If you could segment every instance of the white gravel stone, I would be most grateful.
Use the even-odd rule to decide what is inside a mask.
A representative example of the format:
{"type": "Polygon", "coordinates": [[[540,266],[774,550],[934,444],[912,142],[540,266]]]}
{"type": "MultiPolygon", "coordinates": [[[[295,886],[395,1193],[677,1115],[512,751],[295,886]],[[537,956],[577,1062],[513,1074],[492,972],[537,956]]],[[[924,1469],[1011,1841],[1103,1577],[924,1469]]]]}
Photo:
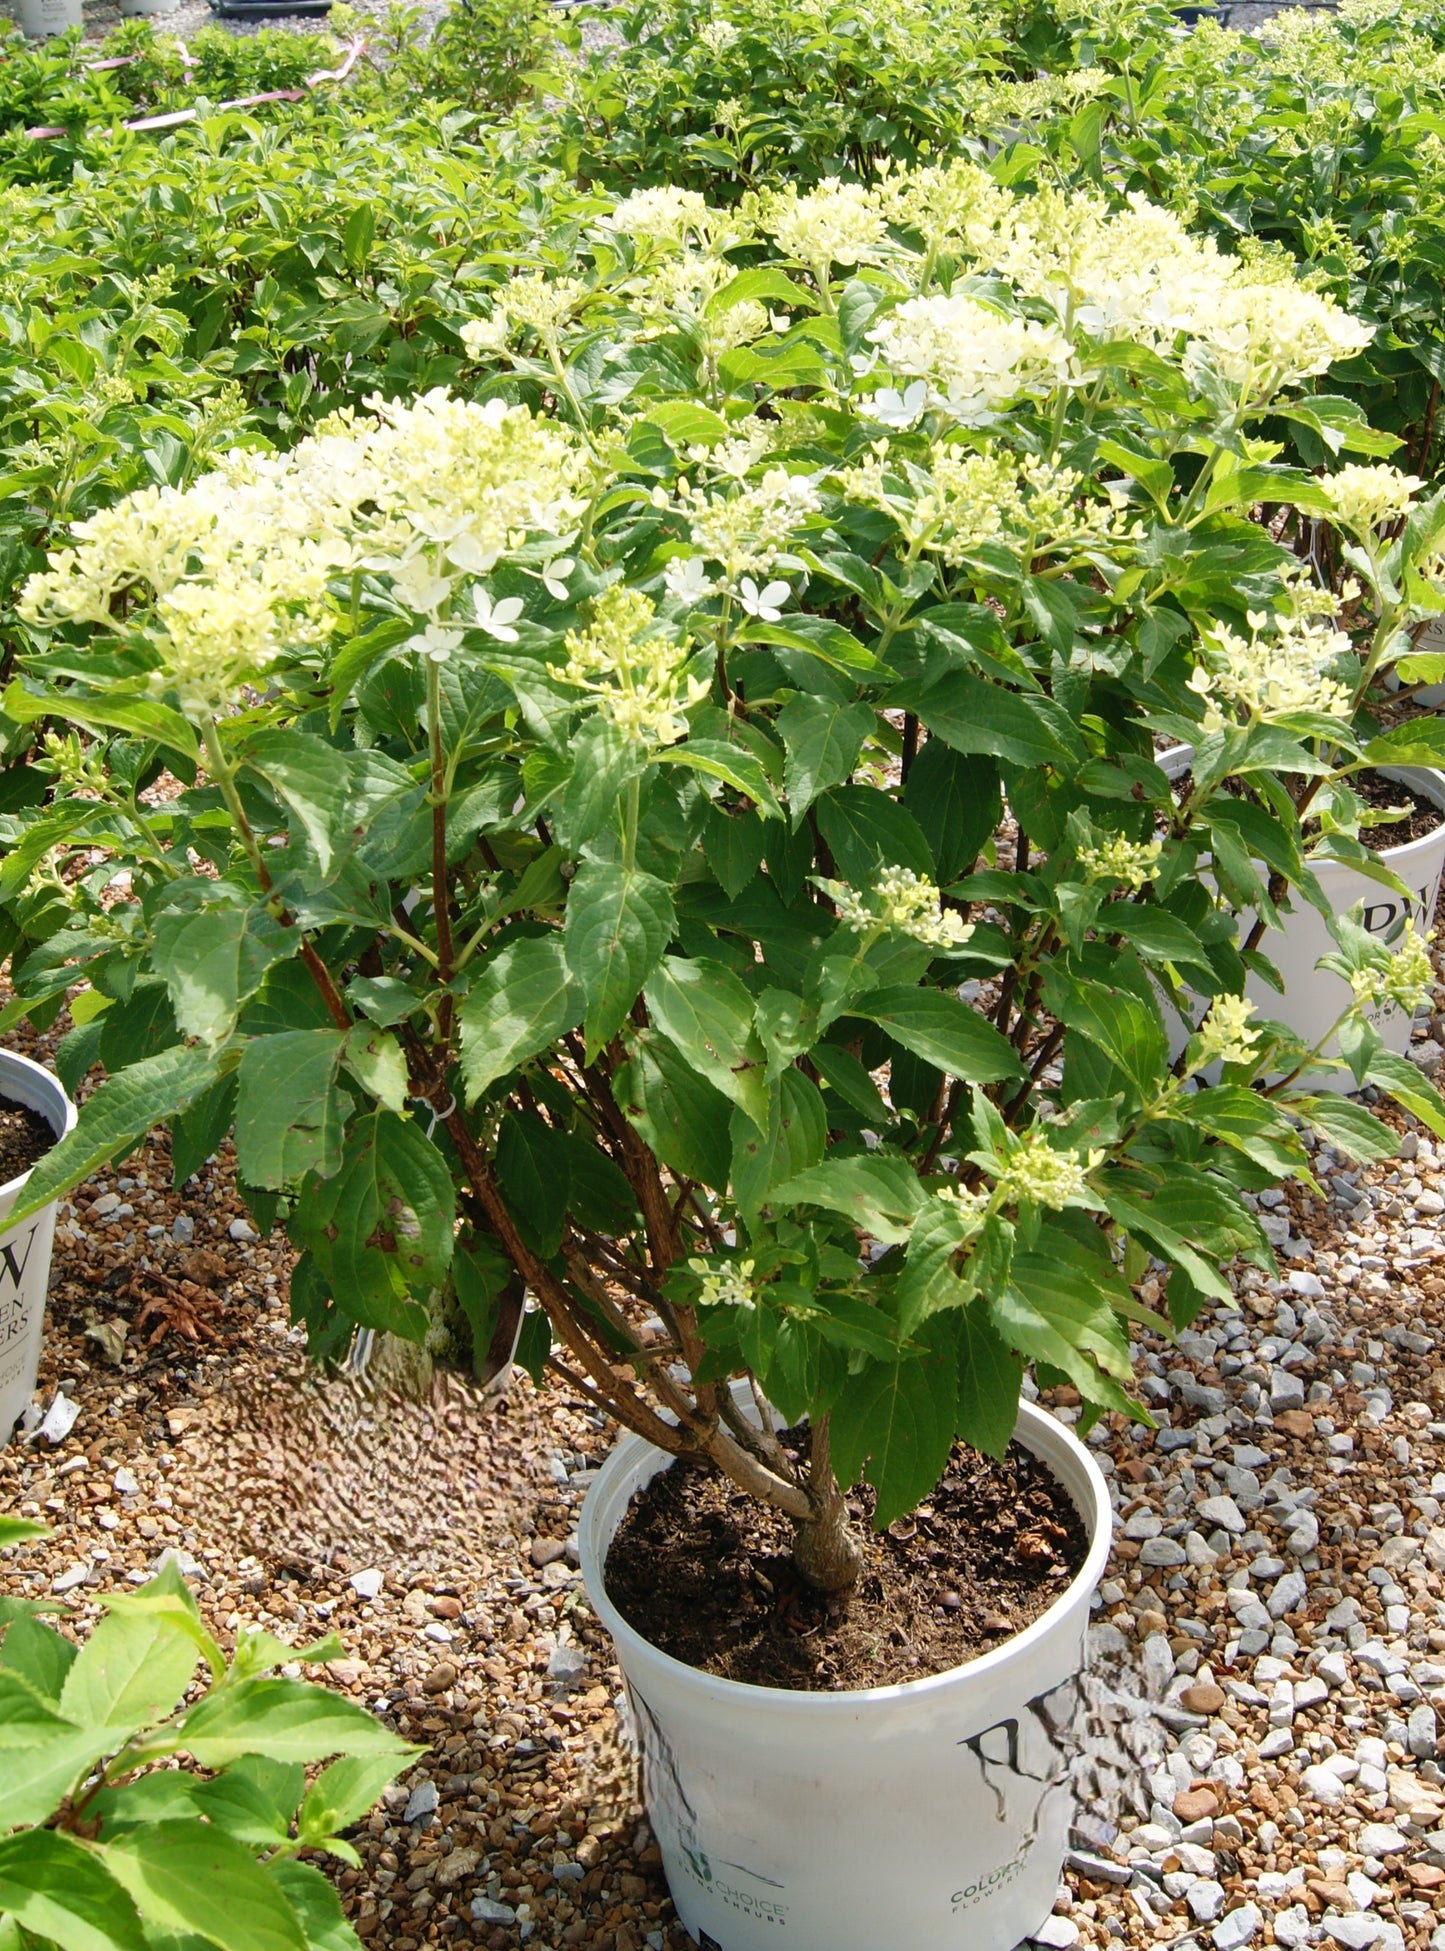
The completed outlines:
{"type": "Polygon", "coordinates": [[[384,1585],[384,1575],[380,1570],[368,1569],[353,1574],[349,1581],[356,1595],[364,1600],[374,1600],[380,1595],[384,1585]]]}
{"type": "Polygon", "coordinates": [[[1361,1827],[1358,1838],[1358,1846],[1361,1854],[1367,1857],[1385,1858],[1390,1855],[1408,1850],[1410,1846],[1409,1840],[1397,1829],[1390,1825],[1378,1823],[1367,1823],[1361,1827]]]}
{"type": "Polygon", "coordinates": [[[1297,1951],[1298,1947],[1308,1944],[1314,1935],[1314,1926],[1308,1910],[1302,1905],[1298,1904],[1278,1913],[1273,1920],[1273,1931],[1276,1944],[1286,1947],[1286,1951],[1297,1951]]]}
{"type": "Polygon", "coordinates": [[[1304,1770],[1301,1776],[1301,1786],[1305,1793],[1327,1808],[1339,1807],[1345,1801],[1347,1792],[1346,1785],[1338,1775],[1325,1766],[1315,1765],[1304,1770]]]}
{"type": "Polygon", "coordinates": [[[1376,1943],[1381,1936],[1384,1928],[1381,1920],[1367,1913],[1359,1913],[1344,1916],[1330,1915],[1324,1919],[1324,1932],[1335,1944],[1345,1947],[1345,1951],[1365,1951],[1376,1943]]]}
{"type": "Polygon", "coordinates": [[[1252,1944],[1263,1923],[1262,1914],[1256,1905],[1248,1903],[1230,1912],[1215,1927],[1211,1935],[1216,1951],[1242,1951],[1242,1947],[1252,1944]]]}
{"type": "Polygon", "coordinates": [[[403,1821],[410,1824],[436,1812],[440,1801],[439,1792],[434,1782],[425,1779],[413,1789],[405,1806],[403,1821]]]}
{"type": "Polygon", "coordinates": [[[1407,1731],[1407,1744],[1410,1754],[1422,1759],[1434,1759],[1437,1750],[1438,1740],[1437,1718],[1434,1708],[1427,1703],[1422,1702],[1410,1712],[1407,1731]]]}
{"type": "Polygon", "coordinates": [[[1232,1535],[1242,1535],[1248,1527],[1245,1519],[1233,1497],[1227,1496],[1212,1496],[1202,1500],[1197,1507],[1197,1516],[1204,1523],[1213,1528],[1223,1529],[1232,1535]]]}
{"type": "Polygon", "coordinates": [[[1325,1681],[1329,1688],[1337,1690],[1345,1687],[1349,1680],[1348,1665],[1344,1653],[1335,1651],[1327,1653],[1319,1662],[1316,1669],[1318,1676],[1325,1681]]]}
{"type": "Polygon", "coordinates": [[[1050,1951],[1069,1951],[1079,1943],[1081,1934],[1078,1926],[1068,1917],[1052,1914],[1033,1935],[1032,1943],[1050,1948],[1050,1951]]]}
{"type": "Polygon", "coordinates": [[[1186,1894],[1186,1904],[1197,1923],[1213,1923],[1221,1916],[1225,1902],[1225,1892],[1221,1884],[1211,1879],[1199,1879],[1192,1884],[1186,1894]]]}

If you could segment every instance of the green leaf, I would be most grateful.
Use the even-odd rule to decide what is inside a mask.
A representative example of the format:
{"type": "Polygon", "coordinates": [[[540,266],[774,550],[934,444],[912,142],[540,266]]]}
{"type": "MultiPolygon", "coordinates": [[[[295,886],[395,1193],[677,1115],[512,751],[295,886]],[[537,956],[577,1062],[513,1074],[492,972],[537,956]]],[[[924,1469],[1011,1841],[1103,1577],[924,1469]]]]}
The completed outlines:
{"type": "Polygon", "coordinates": [[[6,1757],[0,1767],[0,1830],[44,1822],[100,1756],[119,1743],[112,1729],[79,1728],[56,1711],[20,1674],[0,1666],[0,1756],[6,1757]]]}
{"type": "Polygon", "coordinates": [[[66,1676],[77,1655],[76,1645],[32,1614],[22,1614],[9,1623],[0,1642],[0,1665],[23,1678],[47,1701],[58,1706],[66,1676]]]}
{"type": "Polygon", "coordinates": [[[76,1128],[36,1163],[7,1222],[12,1228],[73,1188],[113,1160],[127,1156],[154,1126],[182,1110],[217,1078],[215,1055],[200,1045],[172,1047],[104,1081],[82,1107],[76,1128]]]}
{"type": "Polygon", "coordinates": [[[12,681],[0,700],[0,711],[18,724],[28,724],[51,718],[101,732],[117,731],[139,739],[154,741],[180,756],[189,769],[198,758],[197,734],[180,712],[149,696],[126,696],[116,690],[96,698],[73,691],[61,693],[32,691],[18,678],[12,681]]]}
{"type": "Polygon", "coordinates": [[[965,1443],[1000,1461],[1006,1453],[1017,1422],[1023,1363],[1008,1347],[991,1322],[985,1302],[976,1299],[963,1309],[959,1319],[957,1434],[965,1443]]]}
{"type": "Polygon", "coordinates": [[[876,1024],[908,1052],[963,1081],[979,1084],[1019,1077],[1023,1074],[1015,1051],[993,1026],[950,992],[899,985],[872,990],[848,1008],[847,1014],[876,1024]]]}
{"type": "Polygon", "coordinates": [[[258,731],[247,739],[243,762],[261,775],[293,814],[315,852],[322,877],[329,878],[338,855],[349,850],[354,837],[351,824],[352,780],[346,755],[314,735],[290,728],[258,731]]]}
{"type": "Polygon", "coordinates": [[[1242,1086],[1220,1083],[1210,1088],[1193,1092],[1176,1100],[1179,1116],[1242,1153],[1277,1180],[1309,1174],[1308,1157],[1290,1122],[1264,1098],[1242,1086]]]}
{"type": "Polygon", "coordinates": [[[830,699],[801,693],[794,696],[779,713],[775,724],[786,751],[785,786],[795,828],[818,795],[849,780],[865,739],[873,729],[875,720],[872,708],[863,704],[840,704],[830,699]]]}
{"type": "Polygon", "coordinates": [[[0,1839],[0,1911],[40,1939],[52,1940],[66,1951],[146,1951],[146,1939],[136,1906],[96,1853],[75,1840],[48,1830],[37,1829],[0,1839]]]}
{"type": "Polygon", "coordinates": [[[856,889],[865,890],[874,882],[881,865],[900,865],[925,878],[934,879],[935,866],[925,838],[912,814],[887,793],[871,787],[837,787],[818,800],[814,816],[841,879],[856,889]]]}
{"type": "Polygon", "coordinates": [[[906,1340],[932,1316],[945,1309],[965,1307],[975,1290],[971,1279],[959,1275],[952,1266],[955,1253],[975,1229],[957,1206],[947,1200],[924,1197],[914,1215],[911,1227],[903,1235],[909,1248],[895,1291],[899,1333],[906,1340]]]}
{"type": "Polygon", "coordinates": [[[570,1195],[570,1157],[565,1135],[532,1113],[509,1112],[502,1121],[496,1152],[497,1179],[508,1205],[529,1245],[544,1259],[550,1259],[560,1246],[570,1195]]]}
{"type": "Polygon", "coordinates": [[[1045,1006],[1071,1031],[1091,1042],[1134,1086],[1144,1100],[1151,1100],[1162,1084],[1169,1060],[1167,1033],[1157,1003],[1147,1000],[1130,990],[1076,977],[1056,963],[1046,974],[1044,989],[1045,1006]]]}
{"type": "Polygon", "coordinates": [[[676,926],[671,889],[657,877],[617,863],[584,861],[579,867],[567,900],[564,936],[565,962],[586,1000],[584,1030],[588,1062],[618,1033],[647,981],[653,976],[676,926]]]}
{"type": "MultiPolygon", "coordinates": [[[[195,1807],[237,1841],[252,1849],[272,1849],[289,1841],[289,1811],[284,1815],[258,1785],[241,1772],[238,1766],[210,1780],[196,1783],[192,1791],[192,1800],[195,1807]]],[[[305,1772],[297,1768],[299,1778],[297,1800],[305,1772]]]]}
{"type": "Polygon", "coordinates": [[[617,1103],[656,1156],[672,1170],[719,1193],[726,1189],[731,1169],[730,1106],[728,1099],[698,1071],[668,1039],[646,1031],[631,1038],[629,1060],[616,1074],[613,1087],[617,1103]]]}
{"type": "Polygon", "coordinates": [[[399,1116],[404,1115],[409,1092],[409,1079],[405,1056],[398,1041],[384,1030],[369,1024],[358,1024],[348,1033],[344,1053],[345,1065],[367,1091],[387,1109],[399,1116]]]}
{"type": "Polygon", "coordinates": [[[463,1068],[468,1106],[517,1066],[542,1052],[578,1022],[583,1010],[583,993],[568,968],[562,939],[554,932],[544,936],[515,938],[492,952],[466,997],[459,1014],[463,1068]]]}
{"type": "Polygon", "coordinates": [[[131,1829],[102,1849],[105,1864],[129,1893],[149,1923],[196,1936],[227,1951],[309,1951],[301,1924],[280,1888],[245,1848],[214,1826],[194,1821],[170,1821],[131,1829]]]}
{"type": "Polygon", "coordinates": [[[925,1358],[911,1358],[895,1364],[869,1362],[858,1375],[850,1375],[830,1415],[833,1461],[841,1484],[850,1485],[864,1473],[879,1495],[873,1523],[879,1531],[924,1500],[942,1476],[953,1441],[956,1417],[956,1379],[952,1363],[933,1352],[925,1358]]]}
{"type": "Polygon", "coordinates": [[[20,1543],[42,1538],[49,1534],[45,1525],[34,1520],[7,1515],[0,1515],[0,1549],[20,1543]]]}
{"type": "Polygon", "coordinates": [[[916,819],[933,856],[936,881],[945,886],[971,869],[982,846],[999,823],[1003,806],[997,765],[986,756],[958,753],[940,739],[929,739],[916,754],[904,785],[903,805],[916,819]]]}
{"type": "Polygon", "coordinates": [[[310,1187],[293,1223],[311,1250],[339,1305],[354,1321],[404,1334],[416,1331],[416,1305],[407,1303],[407,1294],[423,1296],[444,1280],[454,1247],[455,1189],[445,1158],[414,1121],[379,1108],[357,1119],[349,1132],[342,1165],[332,1177],[310,1187]]]}
{"type": "Polygon", "coordinates": [[[651,755],[655,763],[681,765],[722,781],[751,800],[772,818],[781,818],[781,810],[771,783],[758,756],[743,747],[719,740],[689,739],[684,742],[657,750],[651,755]]]}
{"type": "Polygon", "coordinates": [[[1086,758],[1083,740],[1068,713],[1057,703],[1041,694],[1013,691],[966,671],[953,669],[925,689],[909,686],[892,695],[889,701],[916,713],[928,730],[960,753],[987,755],[1024,768],[1053,766],[1070,773],[1086,758]]]}
{"type": "Polygon", "coordinates": [[[337,1029],[292,1030],[268,1037],[253,1037],[245,1046],[240,1063],[235,1134],[239,1170],[249,1184],[277,1189],[309,1172],[324,1178],[338,1171],[342,1155],[342,1132],[347,1106],[337,1082],[347,1033],[337,1029]]]}
{"type": "Polygon", "coordinates": [[[708,866],[729,898],[734,900],[755,880],[762,861],[767,839],[767,831],[760,817],[750,809],[734,814],[714,804],[708,811],[703,831],[703,849],[708,866]]]}
{"type": "Polygon", "coordinates": [[[1383,1087],[1394,1100],[1424,1123],[1436,1136],[1445,1137],[1445,1102],[1437,1088],[1406,1058],[1382,1049],[1372,1056],[1369,1066],[1370,1081],[1383,1087]]]}
{"type": "Polygon", "coordinates": [[[1301,1118],[1339,1150],[1362,1163],[1375,1163],[1398,1155],[1398,1136],[1362,1105],[1342,1096],[1323,1094],[1317,1097],[1291,1098],[1290,1112],[1301,1118]]]}
{"type": "Polygon", "coordinates": [[[345,1918],[336,1889],[316,1866],[281,1857],[268,1865],[270,1873],[285,1895],[302,1924],[310,1951],[361,1951],[361,1941],[345,1918]]]}
{"type": "Polygon", "coordinates": [[[302,941],[298,929],[282,927],[264,906],[249,907],[236,903],[188,912],[162,912],[154,923],[151,965],[164,978],[181,1032],[216,1048],[233,1034],[242,1004],[255,994],[272,965],[297,953],[302,941]]]}
{"type": "Polygon", "coordinates": [[[1192,930],[1176,916],[1157,905],[1116,900],[1100,909],[1096,927],[1100,935],[1115,934],[1122,937],[1154,961],[1165,961],[1200,971],[1212,985],[1214,971],[1202,944],[1192,930]]]}
{"type": "Polygon", "coordinates": [[[204,1768],[222,1769],[241,1756],[258,1755],[283,1763],[310,1763],[339,1755],[404,1757],[415,1751],[357,1705],[323,1687],[298,1680],[268,1676],[244,1681],[211,1692],[185,1718],[180,1729],[185,1747],[204,1768]]]}
{"type": "Polygon", "coordinates": [[[841,1214],[865,1234],[894,1245],[908,1238],[911,1224],[928,1201],[913,1165],[903,1158],[876,1151],[851,1157],[835,1157],[786,1179],[773,1188],[772,1205],[811,1204],[841,1214]]]}
{"type": "Polygon", "coordinates": [[[653,1022],[700,1074],[747,1114],[759,1131],[766,1133],[769,1115],[765,1054],[753,1026],[753,1001],[740,979],[723,965],[704,958],[667,957],[645,987],[646,1004],[653,1022]]]}
{"type": "Polygon", "coordinates": [[[606,826],[614,824],[625,785],[645,769],[647,755],[644,748],[599,713],[586,718],[570,744],[572,771],[563,796],[561,833],[571,852],[577,853],[606,826]]]}
{"type": "Polygon", "coordinates": [[[395,1753],[345,1757],[326,1768],[307,1791],[298,1813],[298,1836],[305,1842],[319,1842],[345,1828],[369,1812],[386,1787],[406,1763],[406,1756],[395,1753]]]}
{"type": "Polygon", "coordinates": [[[190,1684],[200,1653],[192,1637],[178,1622],[162,1614],[112,1613],[98,1623],[70,1668],[61,1697],[61,1712],[78,1725],[112,1728],[120,1735],[161,1721],[173,1712],[190,1684]]]}
{"type": "Polygon", "coordinates": [[[867,1070],[855,1056],[835,1043],[816,1044],[810,1053],[810,1059],[824,1083],[858,1114],[872,1121],[881,1130],[892,1122],[892,1115],[867,1070]]]}
{"type": "Polygon", "coordinates": [[[827,1135],[826,1115],[818,1088],[797,1069],[785,1069],[769,1094],[769,1114],[766,1132],[760,1132],[746,1112],[734,1110],[731,1123],[732,1153],[731,1181],[734,1197],[745,1218],[752,1224],[775,1185],[794,1176],[822,1159],[827,1135]]]}

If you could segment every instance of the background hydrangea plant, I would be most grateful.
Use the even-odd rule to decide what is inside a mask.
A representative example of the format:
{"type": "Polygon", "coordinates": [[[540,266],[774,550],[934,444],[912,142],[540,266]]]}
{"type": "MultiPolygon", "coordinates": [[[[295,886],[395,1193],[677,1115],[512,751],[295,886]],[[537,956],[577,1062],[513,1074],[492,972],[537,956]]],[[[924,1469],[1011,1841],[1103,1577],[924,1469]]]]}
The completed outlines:
{"type": "MultiPolygon", "coordinates": [[[[231,1130],[250,1204],[300,1247],[291,1303],[321,1353],[377,1329],[477,1362],[533,1295],[522,1351],[668,1452],[702,1454],[797,1522],[800,1565],[821,1588],[846,1590],[857,1564],[840,1489],[866,1471],[884,1524],[932,1487],[956,1435],[997,1454],[1012,1434],[1023,1367],[1077,1386],[1089,1414],[1131,1412],[1128,1323],[1154,1320],[1131,1290],[1152,1257],[1166,1264],[1173,1321],[1230,1292],[1229,1262],[1273,1263],[1246,1193],[1309,1171],[1301,1124],[1362,1158],[1388,1155],[1394,1139],[1359,1103],[1299,1086],[1326,1061],[1239,999],[1285,898],[1317,899],[1310,852],[1362,853],[1353,769],[1445,753],[1433,722],[1375,737],[1368,694],[1438,596],[1441,508],[1382,460],[1395,443],[1315,382],[1371,332],[1278,264],[1233,259],[1153,205],[1011,190],[960,162],[705,205],[689,189],[644,190],[579,230],[566,262],[498,286],[467,332],[475,391],[334,413],[285,457],[238,453],[186,489],[156,488],[80,524],[21,602],[34,645],[4,701],[12,719],[67,717],[95,742],[52,741],[53,800],[11,820],[0,884],[20,1012],[75,991],[62,1074],[109,1073],[25,1193],[33,1208],[170,1121],[181,1179],[231,1130]],[[737,1412],[727,1382],[741,1373],[813,1438],[801,1463],[737,1412]],[[1290,544],[1308,519],[1357,567],[1350,591],[1317,581],[1290,544]],[[1331,481],[1282,456],[1278,426],[1307,426],[1348,467],[1331,481]],[[1171,741],[1195,746],[1192,779],[1177,795],[1157,758],[1171,741]]],[[[1345,926],[1338,952],[1357,999],[1339,1029],[1349,1066],[1445,1132],[1445,1103],[1369,1024],[1381,995],[1410,1006],[1423,962],[1345,926]]]]}

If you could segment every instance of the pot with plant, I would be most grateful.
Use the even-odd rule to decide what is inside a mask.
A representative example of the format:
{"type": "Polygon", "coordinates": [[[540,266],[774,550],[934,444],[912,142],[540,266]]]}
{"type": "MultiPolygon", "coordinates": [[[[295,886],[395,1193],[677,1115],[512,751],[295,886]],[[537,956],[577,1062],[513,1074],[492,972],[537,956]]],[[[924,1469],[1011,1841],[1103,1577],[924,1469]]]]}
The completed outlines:
{"type": "MultiPolygon", "coordinates": [[[[1251,417],[1299,411],[1369,452],[1357,411],[1300,389],[1359,334],[1315,293],[1252,277],[1144,205],[1113,217],[1087,199],[1014,195],[962,164],[712,211],[688,192],[644,190],[604,216],[563,271],[512,276],[468,336],[480,399],[435,394],[330,421],[286,456],[240,452],[181,492],[150,489],[83,524],[23,599],[35,645],[4,699],[11,717],[66,716],[95,742],[45,741],[60,793],[84,763],[92,797],[23,819],[33,871],[11,879],[16,990],[37,1005],[87,983],[74,1061],[106,1024],[120,1059],[24,1195],[38,1206],[170,1120],[179,1174],[233,1132],[244,1196],[300,1248],[290,1303],[323,1357],[366,1329],[424,1341],[434,1358],[475,1365],[525,1291],[521,1356],[630,1432],[585,1513],[586,1572],[631,1682],[663,1857],[683,1919],[730,1951],[793,1936],[851,1951],[897,1942],[1005,1951],[1049,1910],[1067,1823],[1071,1695],[1108,1509],[1085,1446],[1021,1396],[1024,1375],[1077,1390],[1083,1420],[1144,1414],[1130,1392],[1129,1322],[1166,1326],[1132,1291],[1158,1261],[1176,1325],[1231,1297],[1230,1262],[1274,1265],[1248,1194],[1310,1171],[1302,1127],[1363,1158],[1389,1155],[1394,1137],[1361,1106],[1298,1083],[1323,1054],[1251,1013],[1237,913],[1275,914],[1241,780],[1279,800],[1269,868],[1306,887],[1301,810],[1272,780],[1314,775],[1320,703],[1294,694],[1207,730],[1195,622],[1267,610],[1283,640],[1321,599],[1251,507],[1318,492],[1308,474],[1237,465],[1251,417]],[[1192,984],[1213,1002],[1175,1059],[1160,996],[1192,984]],[[60,869],[98,846],[126,853],[128,899],[60,869]],[[1200,754],[1186,808],[1153,755],[1172,736],[1200,754]],[[159,752],[181,788],[149,799],[130,785],[159,752]],[[698,1598],[668,1615],[669,1580],[698,1598]]],[[[1444,1133],[1445,1102],[1371,1030],[1352,991],[1347,1060],[1444,1133]]],[[[1420,975],[1369,934],[1339,948],[1363,989],[1420,975]]]]}
{"type": "Polygon", "coordinates": [[[15,1425],[32,1400],[39,1363],[58,1201],[50,1200],[12,1227],[8,1217],[22,1199],[32,1166],[76,1125],[76,1109],[58,1079],[48,1069],[18,1053],[0,1049],[0,1445],[8,1441],[15,1425]]]}

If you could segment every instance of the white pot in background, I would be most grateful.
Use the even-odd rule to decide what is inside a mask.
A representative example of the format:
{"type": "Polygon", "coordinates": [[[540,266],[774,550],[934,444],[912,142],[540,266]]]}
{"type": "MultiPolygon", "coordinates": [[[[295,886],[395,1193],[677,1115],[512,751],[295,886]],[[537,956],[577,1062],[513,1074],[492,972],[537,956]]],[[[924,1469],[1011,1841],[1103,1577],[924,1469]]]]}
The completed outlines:
{"type": "Polygon", "coordinates": [[[1004,1646],[950,1672],[908,1683],[847,1693],[811,1693],[741,1684],[694,1670],[656,1649],[619,1615],[604,1589],[606,1552],[634,1494],[672,1460],[637,1436],[624,1438],[604,1464],[580,1514],[581,1566],[590,1600],[615,1642],[641,1744],[647,1805],[679,1916],[704,1951],[777,1951],[1010,1951],[1052,1911],[1073,1810],[1070,1770],[1090,1597],[1104,1569],[1110,1542],[1110,1505],[1102,1474],[1070,1429],[1023,1403],[1016,1434],[1065,1488],[1085,1522],[1091,1545],[1081,1571],[1040,1619],[1004,1646]]]}
{"type": "MultiPolygon", "coordinates": [[[[1426,769],[1381,767],[1378,776],[1407,787],[1442,810],[1440,827],[1418,840],[1383,850],[1378,858],[1412,890],[1409,901],[1350,865],[1329,861],[1315,862],[1314,873],[1334,914],[1342,915],[1363,903],[1362,922],[1366,930],[1385,939],[1397,933],[1408,918],[1423,935],[1431,926],[1445,863],[1445,774],[1426,769]]],[[[1283,916],[1283,930],[1266,930],[1259,949],[1277,967],[1284,984],[1283,995],[1254,974],[1248,977],[1245,992],[1261,1016],[1283,1022],[1312,1045],[1323,1038],[1352,999],[1347,981],[1315,966],[1337,947],[1321,914],[1295,893],[1293,911],[1283,916]]],[[[1403,1056],[1410,1045],[1411,1018],[1392,1004],[1374,1011],[1373,1020],[1387,1048],[1403,1056]]],[[[1192,762],[1192,748],[1180,747],[1160,755],[1159,763],[1169,777],[1179,777],[1192,762]]],[[[1304,1081],[1316,1088],[1350,1091],[1355,1087],[1348,1072],[1319,1072],[1304,1081]]],[[[1247,939],[1256,918],[1248,911],[1240,917],[1239,940],[1247,939]]],[[[1184,1041],[1182,1030],[1175,1033],[1174,1011],[1167,1010],[1175,1054],[1184,1041]]]]}
{"type": "MultiPolygon", "coordinates": [[[[56,1211],[54,1201],[15,1229],[6,1228],[6,1216],[17,1203],[28,1178],[28,1172],[0,1187],[0,1446],[4,1446],[33,1395],[42,1340],[56,1211]]],[[[52,1072],[16,1053],[0,1050],[0,1096],[39,1111],[60,1139],[75,1126],[77,1110],[52,1072]]]]}
{"type": "Polygon", "coordinates": [[[15,0],[14,14],[24,34],[33,39],[45,39],[58,36],[70,28],[83,26],[82,0],[15,0]]]}
{"type": "Polygon", "coordinates": [[[128,17],[146,17],[167,15],[178,10],[183,0],[121,0],[121,13],[128,17]]]}

